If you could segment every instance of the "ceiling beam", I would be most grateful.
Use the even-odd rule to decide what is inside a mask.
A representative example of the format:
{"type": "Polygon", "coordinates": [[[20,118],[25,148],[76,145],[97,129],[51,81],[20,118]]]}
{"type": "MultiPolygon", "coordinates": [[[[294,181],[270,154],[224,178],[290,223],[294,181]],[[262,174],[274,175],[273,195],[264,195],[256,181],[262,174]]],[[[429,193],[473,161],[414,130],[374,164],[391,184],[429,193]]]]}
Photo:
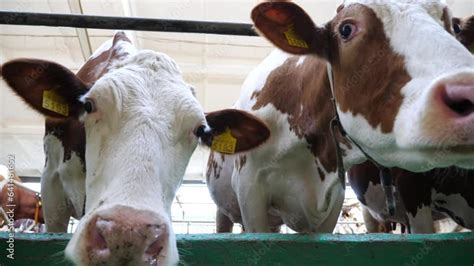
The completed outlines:
{"type": "MultiPolygon", "coordinates": [[[[124,11],[124,15],[127,17],[131,17],[133,16],[133,12],[132,7],[130,0],[122,0],[122,7],[124,11]]],[[[132,43],[137,47],[139,45],[137,36],[135,31],[125,31],[127,36],[131,38],[132,43]]]]}
{"type": "MultiPolygon", "coordinates": [[[[89,37],[87,30],[88,29],[80,28],[76,28],[76,31],[77,35],[80,45],[84,61],[87,61],[88,59],[92,54],[92,50],[89,37]]],[[[68,3],[71,13],[76,14],[83,14],[82,3],[81,5],[81,0],[68,0],[68,3]]]]}

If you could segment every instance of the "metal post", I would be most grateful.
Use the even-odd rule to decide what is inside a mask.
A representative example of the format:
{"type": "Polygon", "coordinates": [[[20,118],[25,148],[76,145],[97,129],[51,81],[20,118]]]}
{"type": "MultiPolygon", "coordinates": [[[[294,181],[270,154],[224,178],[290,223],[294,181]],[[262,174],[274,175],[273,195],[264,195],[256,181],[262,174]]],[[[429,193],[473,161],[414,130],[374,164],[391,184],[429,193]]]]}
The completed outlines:
{"type": "Polygon", "coordinates": [[[62,14],[40,13],[0,11],[0,24],[20,25],[65,27],[105,29],[124,30],[149,31],[168,32],[197,33],[201,33],[225,35],[258,36],[253,29],[251,24],[203,21],[197,21],[175,20],[128,17],[96,16],[86,15],[62,14]]]}

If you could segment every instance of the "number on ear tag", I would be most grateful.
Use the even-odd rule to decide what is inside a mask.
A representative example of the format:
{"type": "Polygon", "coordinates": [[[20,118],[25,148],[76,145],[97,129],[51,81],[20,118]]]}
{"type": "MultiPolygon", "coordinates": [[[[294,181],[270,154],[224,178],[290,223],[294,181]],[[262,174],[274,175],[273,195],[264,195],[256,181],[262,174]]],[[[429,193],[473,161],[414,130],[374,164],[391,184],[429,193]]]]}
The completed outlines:
{"type": "Polygon", "coordinates": [[[226,128],[226,129],[222,134],[215,136],[212,142],[211,149],[214,151],[221,153],[230,154],[234,154],[235,152],[235,148],[237,143],[237,139],[232,136],[229,128],[226,128]]]}
{"type": "Polygon", "coordinates": [[[308,44],[295,32],[294,28],[294,24],[291,24],[286,32],[284,32],[286,38],[289,45],[296,47],[305,48],[309,48],[308,44]]]}
{"type": "Polygon", "coordinates": [[[54,112],[65,116],[68,116],[69,112],[69,107],[64,98],[57,94],[52,90],[44,90],[43,93],[43,97],[42,106],[43,108],[54,112]]]}

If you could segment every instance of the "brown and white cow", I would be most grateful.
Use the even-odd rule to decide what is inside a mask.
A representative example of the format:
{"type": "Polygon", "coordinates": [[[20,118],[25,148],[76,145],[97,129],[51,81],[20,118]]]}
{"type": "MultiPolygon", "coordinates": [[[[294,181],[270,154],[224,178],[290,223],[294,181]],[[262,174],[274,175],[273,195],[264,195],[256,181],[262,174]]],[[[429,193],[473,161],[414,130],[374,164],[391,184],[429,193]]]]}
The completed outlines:
{"type": "MultiPolygon", "coordinates": [[[[364,163],[351,168],[348,172],[349,181],[359,200],[374,219],[381,223],[394,222],[406,225],[412,233],[434,233],[433,222],[444,218],[449,217],[461,226],[470,229],[474,229],[474,171],[454,167],[441,169],[436,169],[422,173],[414,173],[398,168],[390,169],[396,189],[395,197],[396,207],[394,215],[390,215],[387,210],[385,196],[378,174],[378,168],[368,161],[364,163]]],[[[368,228],[369,232],[378,231],[373,228],[368,228]]]]}
{"type": "MultiPolygon", "coordinates": [[[[178,261],[178,252],[171,224],[171,205],[177,189],[181,182],[188,162],[199,140],[204,144],[210,146],[227,134],[233,135],[233,151],[238,152],[249,150],[265,141],[269,136],[269,130],[260,120],[242,111],[231,109],[212,112],[205,115],[193,93],[192,87],[184,81],[176,63],[167,55],[147,50],[124,49],[117,40],[126,37],[121,34],[115,36],[108,58],[114,57],[115,53],[124,52],[123,56],[117,57],[111,65],[106,59],[102,65],[83,67],[77,76],[63,66],[52,62],[35,59],[19,59],[8,62],[2,66],[1,73],[7,84],[36,111],[59,123],[73,123],[78,131],[67,131],[61,132],[67,141],[78,144],[82,141],[79,151],[84,151],[86,176],[85,180],[70,180],[79,176],[81,169],[62,164],[70,160],[58,137],[52,142],[45,142],[48,163],[53,160],[61,165],[52,173],[62,191],[72,191],[79,195],[84,188],[86,200],[84,216],[66,249],[66,256],[78,265],[175,265],[178,261]],[[80,73],[96,78],[93,84],[85,82],[80,73]],[[55,157],[51,157],[50,146],[57,147],[55,157]],[[64,171],[67,175],[58,177],[58,171],[64,171]],[[103,72],[97,72],[97,67],[102,67],[103,72]]],[[[53,190],[43,191],[44,196],[57,192],[53,190]]],[[[82,166],[77,158],[77,167],[82,166]]]]}
{"type": "MultiPolygon", "coordinates": [[[[41,189],[43,197],[43,209],[46,227],[48,232],[66,232],[70,217],[80,219],[84,213],[85,197],[85,134],[83,124],[75,118],[58,119],[48,116],[45,121],[44,151],[46,160],[41,179],[41,189]]],[[[134,47],[123,32],[117,32],[114,37],[99,47],[78,72],[77,76],[81,81],[90,86],[107,72],[114,63],[134,51],[134,47]]],[[[30,69],[23,78],[26,83],[35,84],[36,80],[40,78],[44,72],[48,71],[50,64],[41,65],[34,61],[36,69],[30,69]]],[[[13,77],[4,77],[7,81],[13,77]]],[[[43,100],[40,95],[37,101],[43,100]]]]}
{"type": "Polygon", "coordinates": [[[23,185],[18,176],[14,175],[14,179],[7,178],[0,174],[0,207],[7,217],[7,222],[11,222],[12,225],[15,220],[26,219],[30,219],[35,221],[35,223],[44,223],[41,198],[37,192],[23,185]]]}
{"type": "MultiPolygon", "coordinates": [[[[252,12],[252,18],[259,32],[282,50],[273,51],[246,79],[236,108],[249,111],[264,121],[271,128],[271,137],[266,144],[247,154],[240,156],[211,156],[208,178],[211,189],[223,178],[230,179],[232,194],[222,198],[213,195],[220,210],[224,214],[233,212],[225,207],[229,197],[238,203],[246,232],[270,232],[272,217],[278,216],[293,230],[301,232],[332,232],[339,214],[344,196],[344,189],[337,177],[336,151],[330,129],[330,122],[336,116],[330,99],[334,96],[342,126],[349,136],[369,155],[380,164],[389,167],[399,166],[414,171],[426,171],[436,167],[454,166],[474,169],[474,57],[453,37],[450,11],[442,1],[401,1],[347,0],[338,9],[336,16],[325,25],[317,27],[303,9],[293,3],[278,1],[259,4],[252,12]]],[[[345,170],[355,164],[364,162],[366,158],[352,141],[343,138],[336,132],[337,141],[341,147],[345,170]]]]}
{"type": "MultiPolygon", "coordinates": [[[[396,190],[395,198],[397,207],[393,216],[389,214],[385,205],[386,197],[380,182],[378,168],[369,161],[360,165],[353,166],[348,172],[348,179],[358,198],[364,207],[364,218],[369,232],[381,232],[380,228],[384,228],[386,232],[391,231],[390,226],[383,226],[394,222],[407,226],[412,233],[436,233],[434,222],[449,217],[461,226],[474,229],[474,171],[455,168],[438,169],[423,173],[411,173],[405,170],[396,168],[390,170],[394,179],[396,190]]],[[[457,39],[467,48],[474,47],[474,15],[468,19],[462,20],[458,18],[453,18],[453,31],[457,39]]]]}

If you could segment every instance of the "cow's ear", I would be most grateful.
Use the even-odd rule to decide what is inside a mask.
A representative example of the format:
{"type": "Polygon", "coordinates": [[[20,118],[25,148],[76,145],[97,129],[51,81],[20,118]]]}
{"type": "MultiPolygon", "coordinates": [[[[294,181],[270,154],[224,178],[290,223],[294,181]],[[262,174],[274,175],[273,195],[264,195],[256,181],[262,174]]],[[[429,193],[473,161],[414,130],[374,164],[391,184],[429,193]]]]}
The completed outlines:
{"type": "Polygon", "coordinates": [[[83,110],[82,104],[78,99],[88,91],[88,87],[73,73],[65,67],[55,63],[43,60],[31,59],[17,59],[5,63],[1,68],[1,75],[6,82],[12,89],[19,96],[30,106],[42,114],[49,117],[62,119],[70,117],[77,117],[83,110]]]}
{"type": "Polygon", "coordinates": [[[317,27],[307,13],[299,6],[291,2],[265,2],[258,5],[252,10],[251,17],[257,30],[265,37],[279,48],[289,53],[298,55],[303,54],[317,54],[323,57],[326,57],[325,53],[329,39],[329,35],[326,29],[317,27]]]}
{"type": "Polygon", "coordinates": [[[206,120],[208,125],[198,127],[195,132],[196,136],[198,136],[202,143],[210,147],[214,151],[227,154],[232,154],[247,151],[256,147],[265,142],[270,136],[270,131],[263,121],[252,115],[244,111],[233,109],[226,109],[223,110],[212,112],[206,114],[206,120]]]}

